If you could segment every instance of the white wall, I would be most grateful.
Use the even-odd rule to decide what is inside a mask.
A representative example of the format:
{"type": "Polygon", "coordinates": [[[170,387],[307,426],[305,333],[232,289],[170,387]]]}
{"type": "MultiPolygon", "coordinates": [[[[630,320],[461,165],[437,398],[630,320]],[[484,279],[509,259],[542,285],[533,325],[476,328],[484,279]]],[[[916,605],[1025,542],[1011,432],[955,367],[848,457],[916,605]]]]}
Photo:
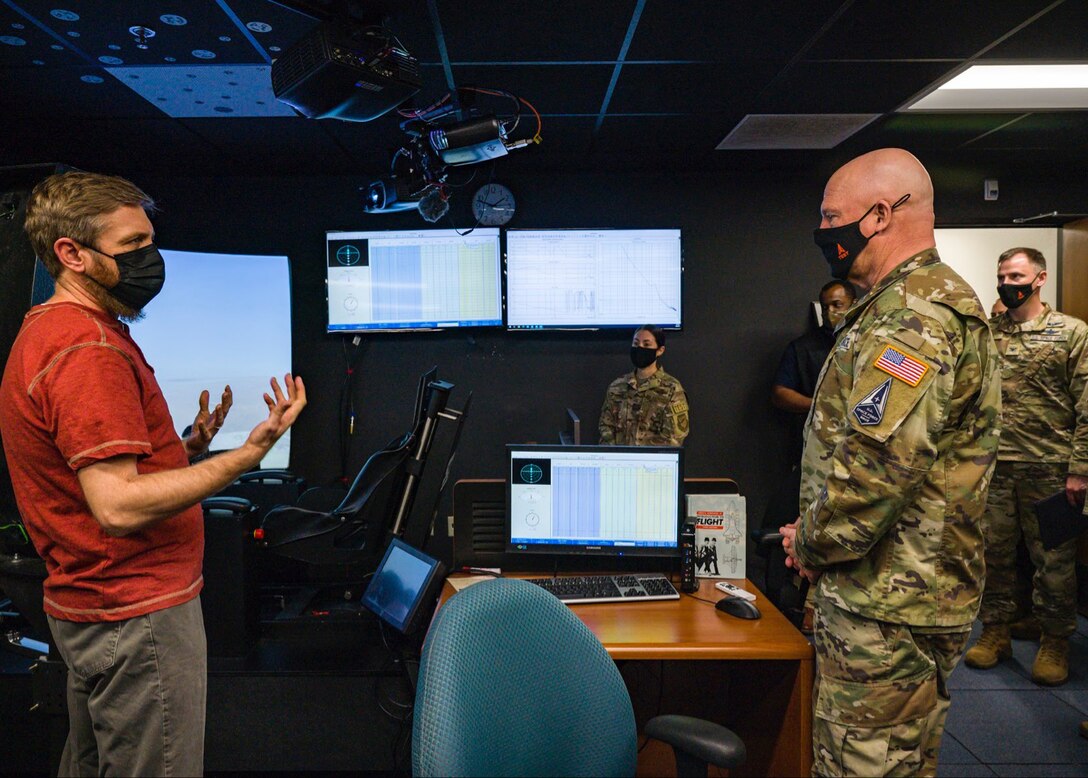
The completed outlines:
{"type": "Polygon", "coordinates": [[[1057,309],[1057,293],[1059,232],[1057,228],[1013,227],[1009,228],[940,228],[936,230],[936,244],[942,260],[958,272],[974,289],[987,313],[997,297],[996,286],[997,258],[1010,247],[1021,246],[1036,248],[1042,252],[1047,261],[1048,277],[1041,294],[1043,301],[1057,309]]]}

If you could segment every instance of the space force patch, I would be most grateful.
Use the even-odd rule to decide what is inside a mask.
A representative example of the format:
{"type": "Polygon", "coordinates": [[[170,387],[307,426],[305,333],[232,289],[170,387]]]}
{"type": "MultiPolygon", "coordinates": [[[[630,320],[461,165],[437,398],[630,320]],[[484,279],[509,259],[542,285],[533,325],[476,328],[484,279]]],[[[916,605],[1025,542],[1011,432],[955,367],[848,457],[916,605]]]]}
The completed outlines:
{"type": "Polygon", "coordinates": [[[888,397],[893,379],[889,378],[866,396],[853,407],[852,413],[859,424],[863,426],[875,426],[880,424],[883,419],[888,397]]]}

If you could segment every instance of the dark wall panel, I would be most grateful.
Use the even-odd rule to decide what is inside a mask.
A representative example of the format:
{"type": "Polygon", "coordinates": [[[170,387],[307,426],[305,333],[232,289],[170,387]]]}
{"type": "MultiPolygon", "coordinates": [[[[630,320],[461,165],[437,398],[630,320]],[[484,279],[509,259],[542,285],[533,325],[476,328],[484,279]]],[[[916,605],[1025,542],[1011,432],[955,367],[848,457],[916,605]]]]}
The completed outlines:
{"type": "MultiPolygon", "coordinates": [[[[287,254],[292,261],[294,368],[307,382],[311,403],[293,433],[293,467],[315,485],[354,474],[368,454],[408,427],[416,376],[432,365],[457,386],[450,405],[460,408],[469,389],[475,394],[451,478],[503,476],[504,443],[555,440],[567,406],[579,412],[592,441],[606,384],[627,369],[627,332],[511,333],[494,330],[364,336],[356,350],[349,337],[325,335],[323,236],[326,229],[428,227],[416,214],[364,215],[357,190],[366,181],[353,177],[135,178],[163,208],[155,221],[161,246],[173,249],[287,254]],[[341,464],[341,398],[349,358],[356,362],[352,394],[358,417],[345,468],[341,464]]],[[[759,522],[778,471],[787,436],[784,421],[766,399],[782,347],[807,326],[807,305],[828,275],[812,240],[827,161],[808,169],[723,171],[688,175],[637,173],[531,173],[500,165],[498,178],[513,189],[520,207],[511,227],[682,227],[685,253],[685,329],[670,336],[663,365],[683,382],[692,403],[692,432],[686,444],[689,475],[735,477],[748,497],[749,521],[759,522]]],[[[929,160],[937,187],[938,220],[943,224],[1005,223],[1012,206],[1021,214],[1084,203],[1084,183],[1045,166],[1033,176],[1026,161],[979,154],[975,159],[929,160]],[[995,220],[975,190],[980,174],[1002,177],[1002,218],[995,220]]],[[[467,224],[470,187],[455,194],[451,215],[462,227],[467,224]]],[[[6,288],[6,304],[23,304],[24,290],[6,288]]]]}
{"type": "MultiPolygon", "coordinates": [[[[724,185],[715,177],[568,175],[504,178],[518,196],[519,212],[512,226],[652,227],[681,226],[685,253],[685,330],[670,336],[663,365],[683,382],[691,398],[693,430],[686,445],[690,475],[735,477],[749,496],[751,516],[760,516],[783,433],[766,398],[780,351],[806,324],[806,305],[825,280],[825,267],[809,237],[823,182],[789,174],[747,174],[724,185]]],[[[555,440],[565,406],[579,412],[593,439],[606,384],[627,370],[628,332],[522,333],[483,330],[472,332],[366,335],[359,347],[354,396],[358,416],[349,465],[352,474],[368,454],[408,425],[414,381],[421,371],[436,363],[442,377],[458,385],[450,404],[459,408],[468,389],[475,394],[452,477],[501,477],[505,442],[555,440]]],[[[315,484],[340,476],[338,410],[351,338],[325,335],[323,233],[331,228],[427,227],[416,214],[369,216],[360,211],[356,179],[229,179],[216,181],[176,179],[139,181],[163,206],[155,222],[161,246],[179,249],[289,254],[292,262],[295,369],[306,379],[311,404],[293,434],[293,466],[315,484]]],[[[453,218],[467,224],[467,193],[454,202],[453,218]]]]}

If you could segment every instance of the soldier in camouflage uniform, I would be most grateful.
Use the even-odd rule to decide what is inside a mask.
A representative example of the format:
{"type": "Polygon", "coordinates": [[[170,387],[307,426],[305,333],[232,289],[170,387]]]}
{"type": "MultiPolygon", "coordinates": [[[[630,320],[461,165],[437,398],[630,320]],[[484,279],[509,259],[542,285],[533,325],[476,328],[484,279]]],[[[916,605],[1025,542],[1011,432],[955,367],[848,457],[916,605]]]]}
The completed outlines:
{"type": "Polygon", "coordinates": [[[935,249],[932,184],[922,164],[903,149],[882,149],[859,157],[838,170],[827,183],[815,238],[836,277],[847,277],[865,294],[847,313],[820,378],[806,428],[799,520],[782,528],[789,563],[815,584],[817,674],[813,726],[815,775],[933,775],[950,701],[947,680],[962,654],[979,607],[984,572],[981,516],[996,457],[1000,390],[998,357],[982,307],[970,287],[940,259],[935,249]]]}
{"type": "Polygon", "coordinates": [[[1072,505],[1082,506],[1088,478],[1088,337],[1088,325],[1077,318],[1053,310],[1039,299],[1047,275],[1045,258],[1037,249],[1017,247],[1004,252],[998,260],[998,291],[1008,310],[990,320],[1001,358],[1002,384],[1002,431],[998,459],[985,514],[986,550],[986,586],[980,614],[984,629],[976,645],[965,654],[967,665],[986,670],[1012,655],[1010,628],[1016,609],[1016,547],[1022,533],[1034,567],[1033,617],[1041,634],[1041,644],[1031,672],[1034,682],[1049,686],[1062,685],[1068,678],[1068,639],[1076,627],[1075,538],[1051,550],[1043,549],[1033,503],[1062,490],[1072,505]]]}
{"type": "Polygon", "coordinates": [[[599,422],[600,443],[615,445],[681,446],[689,431],[689,423],[687,398],[679,381],[659,367],[657,361],[664,353],[665,333],[654,325],[646,325],[635,332],[630,353],[634,371],[613,381],[608,387],[599,422]]]}

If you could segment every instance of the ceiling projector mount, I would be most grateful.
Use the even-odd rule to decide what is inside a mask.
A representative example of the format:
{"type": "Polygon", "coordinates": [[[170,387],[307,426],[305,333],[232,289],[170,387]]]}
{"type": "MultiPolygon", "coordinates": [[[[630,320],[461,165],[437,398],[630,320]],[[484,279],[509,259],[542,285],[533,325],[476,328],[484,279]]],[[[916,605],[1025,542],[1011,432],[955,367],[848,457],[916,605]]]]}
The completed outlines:
{"type": "Polygon", "coordinates": [[[420,109],[401,109],[397,112],[405,119],[400,125],[407,138],[407,142],[393,153],[389,174],[364,188],[364,208],[369,214],[418,209],[425,220],[433,222],[446,215],[451,189],[468,183],[455,184],[450,180],[448,168],[475,164],[505,156],[512,150],[541,142],[542,121],[539,112],[527,101],[504,90],[467,86],[448,93],[430,106],[420,109]],[[523,107],[530,109],[536,124],[530,134],[517,138],[523,107]]]}

